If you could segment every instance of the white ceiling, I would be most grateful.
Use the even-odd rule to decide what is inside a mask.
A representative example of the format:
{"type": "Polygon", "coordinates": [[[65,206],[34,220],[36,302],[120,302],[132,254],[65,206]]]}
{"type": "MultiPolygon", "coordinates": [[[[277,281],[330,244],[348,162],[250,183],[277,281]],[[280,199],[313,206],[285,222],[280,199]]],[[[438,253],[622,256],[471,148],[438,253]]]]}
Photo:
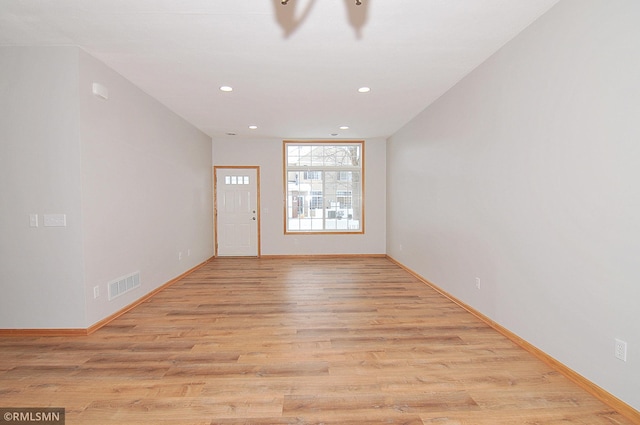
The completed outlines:
{"type": "Polygon", "coordinates": [[[391,135],[556,3],[559,0],[362,0],[362,5],[356,7],[355,0],[291,0],[285,7],[277,0],[1,0],[0,5],[0,45],[77,45],[112,68],[212,137],[337,138],[385,137],[391,135]],[[221,85],[233,86],[234,91],[227,94],[218,90],[221,85]],[[361,86],[371,86],[371,93],[361,94],[356,91],[361,86]],[[339,130],[342,125],[350,126],[349,130],[339,130]]]}

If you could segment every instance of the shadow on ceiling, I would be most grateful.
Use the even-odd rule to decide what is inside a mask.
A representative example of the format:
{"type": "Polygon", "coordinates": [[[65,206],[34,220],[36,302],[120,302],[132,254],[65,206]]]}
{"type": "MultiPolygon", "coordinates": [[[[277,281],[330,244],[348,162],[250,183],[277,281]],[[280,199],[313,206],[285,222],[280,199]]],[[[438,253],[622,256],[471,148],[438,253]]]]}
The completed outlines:
{"type": "MultiPolygon", "coordinates": [[[[281,0],[272,0],[275,12],[277,22],[282,29],[284,38],[288,38],[299,29],[310,14],[317,0],[309,0],[304,4],[303,9],[299,12],[298,0],[289,0],[287,4],[283,5],[281,0]]],[[[366,25],[368,8],[370,0],[361,0],[359,5],[356,4],[356,0],[343,0],[345,5],[349,24],[354,30],[357,39],[362,38],[362,28],[366,25]]]]}

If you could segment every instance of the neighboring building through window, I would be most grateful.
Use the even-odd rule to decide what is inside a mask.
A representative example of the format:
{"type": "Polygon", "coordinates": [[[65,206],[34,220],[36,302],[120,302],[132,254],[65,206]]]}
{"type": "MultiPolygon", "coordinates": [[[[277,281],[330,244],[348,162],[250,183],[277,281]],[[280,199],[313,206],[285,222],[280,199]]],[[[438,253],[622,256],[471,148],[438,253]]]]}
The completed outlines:
{"type": "Polygon", "coordinates": [[[305,181],[306,180],[320,180],[322,179],[322,175],[321,171],[306,171],[303,173],[305,181]]]}
{"type": "Polygon", "coordinates": [[[285,233],[363,233],[364,228],[363,185],[364,168],[363,161],[364,142],[303,142],[285,141],[284,146],[286,198],[285,233]]]}

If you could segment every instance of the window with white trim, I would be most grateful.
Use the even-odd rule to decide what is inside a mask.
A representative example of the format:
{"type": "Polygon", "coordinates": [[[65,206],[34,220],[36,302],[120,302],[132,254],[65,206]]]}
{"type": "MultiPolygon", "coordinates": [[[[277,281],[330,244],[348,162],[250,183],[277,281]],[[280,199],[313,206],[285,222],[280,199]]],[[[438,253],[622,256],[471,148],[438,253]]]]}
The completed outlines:
{"type": "Polygon", "coordinates": [[[364,142],[292,142],[284,141],[284,163],[286,203],[285,226],[285,233],[363,233],[364,225],[363,187],[364,165],[363,157],[364,142]]]}

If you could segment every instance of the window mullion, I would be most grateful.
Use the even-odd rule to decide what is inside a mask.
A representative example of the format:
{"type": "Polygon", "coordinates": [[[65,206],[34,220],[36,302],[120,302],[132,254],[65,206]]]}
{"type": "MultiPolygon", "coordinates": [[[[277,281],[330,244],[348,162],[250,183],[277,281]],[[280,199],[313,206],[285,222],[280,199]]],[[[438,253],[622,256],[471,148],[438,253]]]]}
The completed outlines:
{"type": "Polygon", "coordinates": [[[321,172],[322,182],[322,229],[327,231],[326,226],[326,221],[327,217],[325,205],[326,203],[326,187],[325,189],[326,180],[325,175],[326,171],[322,170],[321,172]]]}

